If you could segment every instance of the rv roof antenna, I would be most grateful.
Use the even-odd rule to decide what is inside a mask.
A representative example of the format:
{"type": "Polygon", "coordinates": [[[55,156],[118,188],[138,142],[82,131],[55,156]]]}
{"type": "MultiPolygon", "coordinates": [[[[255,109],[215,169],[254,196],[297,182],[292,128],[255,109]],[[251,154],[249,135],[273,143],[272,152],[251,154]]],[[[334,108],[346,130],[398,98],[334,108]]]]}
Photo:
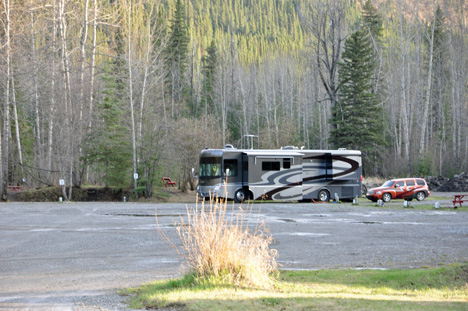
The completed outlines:
{"type": "Polygon", "coordinates": [[[258,138],[258,136],[256,135],[243,135],[241,139],[241,145],[243,148],[244,138],[245,138],[247,146],[246,150],[247,149],[254,149],[254,138],[258,138]]]}

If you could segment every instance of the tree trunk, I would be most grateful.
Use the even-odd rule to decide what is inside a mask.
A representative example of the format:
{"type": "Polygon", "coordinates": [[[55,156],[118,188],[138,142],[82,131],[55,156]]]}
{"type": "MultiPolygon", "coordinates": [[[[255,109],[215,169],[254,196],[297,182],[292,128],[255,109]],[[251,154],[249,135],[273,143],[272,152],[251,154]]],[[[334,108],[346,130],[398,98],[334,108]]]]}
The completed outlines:
{"type": "Polygon", "coordinates": [[[10,107],[9,100],[10,102],[9,94],[10,90],[11,70],[10,68],[11,64],[11,59],[10,24],[10,0],[5,0],[4,4],[5,16],[4,24],[5,46],[5,82],[4,99],[3,140],[2,144],[0,147],[1,152],[0,156],[2,160],[2,169],[1,174],[2,178],[1,187],[1,197],[3,201],[7,200],[8,171],[9,153],[10,122],[10,107]]]}
{"type": "Polygon", "coordinates": [[[80,61],[81,65],[80,72],[80,97],[79,102],[80,100],[79,107],[79,135],[78,140],[80,143],[80,151],[79,156],[81,156],[81,144],[83,133],[83,119],[84,101],[85,103],[84,94],[84,88],[85,90],[84,82],[85,70],[86,48],[86,43],[88,35],[88,12],[89,0],[85,0],[84,7],[83,21],[82,30],[82,34],[80,42],[80,61]]]}
{"type": "MultiPolygon", "coordinates": [[[[131,118],[132,143],[133,159],[133,169],[134,177],[137,172],[137,160],[136,139],[135,120],[134,113],[133,90],[133,86],[132,63],[132,38],[131,34],[132,30],[132,19],[131,19],[133,11],[132,8],[132,3],[130,0],[128,15],[128,53],[129,87],[129,98],[131,118]]],[[[136,191],[137,185],[137,180],[135,180],[134,188],[136,191]]]]}
{"type": "Polygon", "coordinates": [[[431,33],[429,38],[427,38],[429,42],[429,58],[427,78],[425,102],[423,108],[423,114],[421,122],[421,132],[419,154],[419,161],[422,158],[426,148],[426,133],[428,122],[428,117],[431,94],[432,77],[433,57],[434,36],[435,20],[436,14],[434,9],[434,19],[431,28],[431,33]]]}
{"type": "MultiPolygon", "coordinates": [[[[38,70],[36,52],[36,46],[34,28],[34,10],[30,10],[30,38],[31,54],[33,70],[33,89],[34,97],[33,101],[35,126],[34,125],[35,135],[35,160],[36,166],[40,168],[42,165],[42,155],[41,144],[42,136],[40,124],[39,98],[38,79],[38,70]]],[[[31,0],[31,6],[33,5],[33,1],[31,0]]]]}
{"type": "Polygon", "coordinates": [[[64,103],[65,127],[62,135],[66,143],[68,143],[68,150],[65,151],[66,157],[64,163],[68,162],[68,166],[61,169],[62,174],[68,175],[69,193],[64,199],[68,201],[72,199],[73,179],[74,151],[75,143],[74,145],[73,124],[73,117],[74,119],[73,110],[71,104],[70,66],[68,61],[67,36],[67,24],[65,14],[65,0],[60,0],[58,9],[59,13],[59,17],[58,21],[61,55],[61,63],[63,75],[63,85],[64,103]]]}
{"type": "Polygon", "coordinates": [[[13,114],[15,125],[15,131],[16,137],[15,135],[16,140],[18,155],[18,159],[20,167],[21,175],[21,179],[22,183],[25,177],[24,172],[22,151],[21,140],[19,124],[17,108],[15,89],[15,83],[14,76],[15,75],[11,74],[11,79],[12,91],[11,89],[12,98],[13,114]]]}
{"type": "Polygon", "coordinates": [[[402,0],[399,0],[400,8],[400,21],[399,19],[400,27],[400,71],[401,69],[400,78],[400,88],[401,104],[400,117],[403,124],[402,133],[403,131],[403,141],[405,148],[406,157],[408,172],[409,175],[412,175],[412,165],[411,160],[410,145],[409,134],[410,130],[408,122],[407,102],[406,95],[406,82],[405,78],[406,52],[406,47],[403,39],[404,35],[403,28],[403,21],[402,4],[402,0]]]}
{"type": "Polygon", "coordinates": [[[55,71],[56,69],[56,63],[57,43],[56,39],[57,35],[57,21],[56,14],[57,4],[55,0],[54,0],[53,5],[53,25],[52,46],[51,69],[51,93],[50,97],[51,101],[49,111],[49,117],[48,140],[48,152],[47,156],[48,160],[47,166],[48,170],[48,182],[53,184],[51,170],[52,172],[52,166],[53,158],[52,160],[54,137],[53,137],[55,122],[55,115],[56,103],[55,99],[56,93],[56,83],[55,85],[56,75],[55,71]]]}

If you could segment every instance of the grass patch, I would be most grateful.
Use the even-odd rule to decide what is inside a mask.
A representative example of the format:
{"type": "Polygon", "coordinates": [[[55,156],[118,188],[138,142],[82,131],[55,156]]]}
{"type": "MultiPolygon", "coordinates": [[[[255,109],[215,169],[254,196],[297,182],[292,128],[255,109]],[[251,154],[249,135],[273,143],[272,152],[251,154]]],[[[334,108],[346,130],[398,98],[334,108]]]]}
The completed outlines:
{"type": "Polygon", "coordinates": [[[194,275],[188,275],[181,279],[160,281],[134,288],[122,290],[121,294],[131,296],[130,307],[153,309],[170,307],[182,310],[240,310],[244,311],[257,310],[468,310],[468,263],[444,267],[406,270],[395,269],[389,270],[348,270],[288,271],[281,271],[280,277],[272,288],[249,288],[213,280],[202,279],[194,275]]]}

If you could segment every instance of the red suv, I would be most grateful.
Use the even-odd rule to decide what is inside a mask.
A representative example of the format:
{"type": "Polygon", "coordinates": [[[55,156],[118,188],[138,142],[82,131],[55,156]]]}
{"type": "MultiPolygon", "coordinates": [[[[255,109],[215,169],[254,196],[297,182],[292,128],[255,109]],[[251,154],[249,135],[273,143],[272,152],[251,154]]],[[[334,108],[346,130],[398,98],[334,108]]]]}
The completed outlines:
{"type": "Polygon", "coordinates": [[[366,197],[374,202],[380,199],[385,202],[388,202],[392,199],[403,199],[411,201],[415,197],[418,201],[422,201],[431,194],[425,180],[421,178],[404,178],[402,179],[395,179],[387,181],[380,187],[370,189],[367,193],[366,197]]]}

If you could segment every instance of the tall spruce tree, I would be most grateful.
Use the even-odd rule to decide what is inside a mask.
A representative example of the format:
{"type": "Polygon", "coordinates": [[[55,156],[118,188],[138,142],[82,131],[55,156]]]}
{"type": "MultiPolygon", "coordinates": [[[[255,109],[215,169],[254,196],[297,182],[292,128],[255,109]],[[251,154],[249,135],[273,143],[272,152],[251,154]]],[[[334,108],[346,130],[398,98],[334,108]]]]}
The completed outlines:
{"type": "Polygon", "coordinates": [[[373,92],[372,82],[375,66],[375,61],[372,51],[372,44],[367,32],[360,30],[355,32],[346,40],[342,57],[342,61],[339,68],[339,97],[337,103],[333,108],[333,116],[332,121],[334,128],[331,133],[331,140],[334,146],[338,148],[343,147],[361,150],[363,154],[363,161],[364,171],[368,171],[370,167],[376,167],[375,162],[379,154],[380,148],[385,144],[382,135],[382,110],[377,95],[373,92]]]}
{"type": "Polygon", "coordinates": [[[167,90],[173,101],[175,106],[175,113],[173,108],[173,112],[177,115],[173,116],[177,118],[185,107],[182,107],[189,102],[188,93],[188,84],[185,75],[188,64],[188,49],[189,39],[188,30],[185,19],[185,12],[181,0],[177,0],[175,6],[175,10],[173,18],[171,22],[170,31],[170,37],[165,52],[166,82],[168,89],[167,90]]]}
{"type": "Polygon", "coordinates": [[[101,91],[103,96],[96,108],[96,113],[97,119],[94,123],[93,129],[90,133],[87,142],[87,150],[85,158],[100,175],[106,186],[124,187],[128,186],[132,167],[132,158],[130,140],[128,130],[122,125],[123,105],[121,94],[121,80],[117,78],[114,74],[117,70],[118,65],[115,60],[114,62],[104,62],[103,67],[103,72],[100,77],[104,84],[104,89],[101,91]]]}
{"type": "Polygon", "coordinates": [[[214,104],[214,83],[215,73],[218,61],[218,54],[214,39],[206,50],[206,55],[202,56],[202,61],[203,65],[202,70],[203,79],[202,86],[202,103],[200,108],[205,110],[205,114],[210,114],[215,109],[214,104]]]}
{"type": "Polygon", "coordinates": [[[374,42],[379,42],[382,35],[383,28],[382,26],[383,22],[377,10],[372,3],[371,0],[367,0],[363,8],[362,16],[363,18],[362,23],[365,28],[370,32],[371,38],[374,42]]]}
{"type": "Polygon", "coordinates": [[[362,27],[363,31],[367,31],[373,48],[372,52],[376,62],[376,68],[372,77],[373,81],[374,90],[381,98],[385,98],[384,91],[382,86],[383,82],[382,79],[383,71],[382,73],[383,61],[381,56],[382,52],[382,45],[383,21],[376,8],[372,4],[371,0],[367,0],[367,1],[363,7],[362,18],[362,27]]]}

